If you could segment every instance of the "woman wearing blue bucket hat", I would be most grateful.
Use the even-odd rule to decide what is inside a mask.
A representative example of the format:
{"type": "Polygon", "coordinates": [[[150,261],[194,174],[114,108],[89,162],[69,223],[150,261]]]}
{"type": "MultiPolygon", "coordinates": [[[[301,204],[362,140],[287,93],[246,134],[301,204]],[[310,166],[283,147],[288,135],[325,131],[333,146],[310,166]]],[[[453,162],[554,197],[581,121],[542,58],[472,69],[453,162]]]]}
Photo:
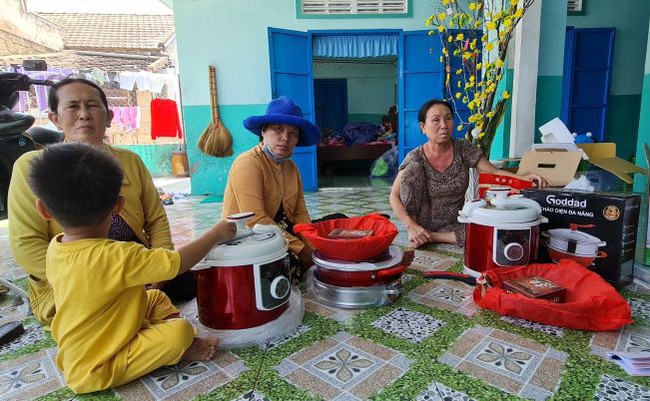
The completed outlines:
{"type": "Polygon", "coordinates": [[[244,120],[243,126],[260,138],[260,143],[237,157],[231,168],[224,196],[223,217],[240,212],[254,212],[255,216],[249,221],[249,225],[260,224],[276,224],[285,231],[289,242],[289,249],[298,259],[305,268],[312,265],[311,255],[313,250],[309,244],[293,234],[293,225],[300,223],[310,223],[311,220],[306,207],[300,172],[291,159],[295,146],[315,146],[321,139],[320,129],[310,121],[304,118],[301,110],[289,97],[283,96],[270,102],[264,115],[250,117],[244,120]]]}

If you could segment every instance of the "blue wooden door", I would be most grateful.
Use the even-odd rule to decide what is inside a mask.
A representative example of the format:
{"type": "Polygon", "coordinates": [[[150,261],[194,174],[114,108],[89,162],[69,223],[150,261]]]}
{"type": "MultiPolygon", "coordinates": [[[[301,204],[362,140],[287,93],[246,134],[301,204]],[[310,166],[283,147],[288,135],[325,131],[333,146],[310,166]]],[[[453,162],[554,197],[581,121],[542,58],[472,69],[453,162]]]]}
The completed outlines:
{"type": "Polygon", "coordinates": [[[565,57],[562,110],[561,117],[571,132],[582,134],[592,132],[594,140],[601,142],[605,140],[606,130],[608,98],[611,84],[615,32],[615,28],[592,28],[578,29],[571,27],[567,27],[565,45],[565,57]]]}
{"type": "MultiPolygon", "coordinates": [[[[283,95],[290,97],[302,110],[304,117],[314,122],[312,54],[312,41],[310,33],[278,29],[274,28],[268,28],[272,98],[276,98],[283,95]]],[[[302,177],[304,191],[313,191],[318,189],[316,154],[316,145],[307,147],[296,147],[292,158],[298,167],[302,177]]]]}
{"type": "Polygon", "coordinates": [[[314,85],[315,111],[316,122],[319,127],[324,128],[329,128],[341,133],[348,119],[347,79],[314,79],[314,85]]]}
{"type": "Polygon", "coordinates": [[[444,74],[440,60],[441,50],[441,43],[438,35],[428,35],[428,31],[417,31],[401,32],[399,43],[398,78],[398,144],[400,162],[413,149],[426,142],[427,138],[419,128],[418,115],[419,107],[428,100],[434,98],[443,99],[444,74]]]}

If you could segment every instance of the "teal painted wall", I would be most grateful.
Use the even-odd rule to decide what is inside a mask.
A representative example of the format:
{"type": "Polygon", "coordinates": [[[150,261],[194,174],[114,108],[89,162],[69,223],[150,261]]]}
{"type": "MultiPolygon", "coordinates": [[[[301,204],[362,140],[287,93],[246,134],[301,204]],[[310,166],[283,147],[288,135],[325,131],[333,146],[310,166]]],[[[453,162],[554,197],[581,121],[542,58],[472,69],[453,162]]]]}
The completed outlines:
{"type": "MultiPolygon", "coordinates": [[[[182,100],[193,194],[222,194],[229,169],[234,158],[218,159],[201,155],[196,148],[199,137],[209,120],[208,65],[214,65],[216,69],[220,110],[227,126],[233,131],[236,154],[253,146],[257,142],[241,126],[242,120],[252,114],[263,114],[271,94],[267,27],[295,30],[385,29],[425,30],[424,22],[432,10],[432,2],[419,0],[411,2],[412,12],[410,16],[402,18],[324,19],[296,19],[296,0],[248,0],[244,1],[224,0],[173,0],[178,49],[182,100]]],[[[385,113],[387,109],[376,113],[385,113]]]]}
{"type": "Polygon", "coordinates": [[[564,60],[564,46],[567,14],[566,9],[566,0],[543,0],[542,5],[541,16],[540,45],[538,65],[537,94],[537,100],[535,112],[535,132],[531,133],[534,137],[536,142],[540,141],[539,126],[560,115],[562,94],[562,80],[564,60]]]}
{"type": "Polygon", "coordinates": [[[617,146],[617,155],[622,158],[627,159],[636,154],[637,135],[639,131],[639,121],[641,114],[641,92],[640,94],[612,96],[608,96],[608,107],[606,131],[606,141],[611,142],[615,142],[617,146]]]}
{"type": "Polygon", "coordinates": [[[210,118],[210,106],[187,106],[183,108],[183,112],[185,123],[187,149],[191,175],[192,191],[193,195],[212,194],[223,194],[227,180],[227,176],[231,165],[237,155],[259,143],[258,137],[245,129],[242,124],[243,119],[252,115],[261,115],[265,113],[266,104],[259,105],[227,106],[220,106],[220,116],[224,124],[233,135],[234,155],[227,158],[218,158],[202,154],[197,146],[201,134],[209,124],[210,118]]]}
{"type": "MultiPolygon", "coordinates": [[[[490,154],[490,160],[497,161],[508,157],[509,153],[511,118],[511,113],[512,107],[511,98],[508,102],[504,116],[502,121],[498,128],[494,138],[490,154]]],[[[514,72],[512,68],[509,68],[504,70],[502,79],[499,85],[497,92],[500,93],[505,90],[512,94],[514,72]]]]}
{"type": "MultiPolygon", "coordinates": [[[[640,112],[640,116],[638,130],[638,138],[636,146],[636,164],[645,168],[649,168],[646,158],[643,146],[647,142],[650,146],[650,31],[646,36],[646,54],[644,66],[644,77],[642,87],[640,112]]],[[[634,187],[634,191],[639,192],[647,192],[648,178],[640,174],[635,174],[634,187]]],[[[649,24],[646,21],[646,26],[649,24]]]]}
{"type": "Polygon", "coordinates": [[[397,104],[396,92],[397,78],[397,60],[392,63],[349,63],[318,61],[314,63],[314,79],[338,79],[345,78],[347,82],[348,105],[349,121],[366,121],[380,124],[382,114],[387,114],[389,107],[397,104]]]}
{"type": "Polygon", "coordinates": [[[537,83],[537,94],[535,116],[535,142],[539,144],[541,137],[538,128],[545,123],[554,118],[560,116],[561,106],[561,101],[563,78],[562,76],[538,76],[537,83]]]}
{"type": "Polygon", "coordinates": [[[167,177],[172,175],[172,170],[171,159],[172,151],[177,151],[180,145],[170,144],[164,145],[117,145],[115,147],[127,149],[139,155],[152,176],[155,177],[167,177]]]}

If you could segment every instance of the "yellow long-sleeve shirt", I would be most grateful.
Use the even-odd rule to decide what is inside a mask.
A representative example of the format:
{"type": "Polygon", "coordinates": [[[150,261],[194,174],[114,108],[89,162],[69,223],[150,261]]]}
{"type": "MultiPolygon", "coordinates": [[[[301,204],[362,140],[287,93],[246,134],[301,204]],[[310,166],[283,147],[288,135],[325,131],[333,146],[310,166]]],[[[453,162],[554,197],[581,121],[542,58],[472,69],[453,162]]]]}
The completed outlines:
{"type": "MultiPolygon", "coordinates": [[[[9,190],[8,202],[9,230],[9,243],[14,256],[19,265],[32,277],[29,281],[30,299],[34,313],[38,320],[47,325],[54,315],[54,305],[51,293],[51,288],[47,282],[45,271],[45,255],[51,239],[63,231],[60,225],[54,220],[46,221],[37,212],[35,205],[36,197],[28,185],[28,178],[32,160],[41,152],[35,151],[23,155],[15,162],[9,190]]],[[[144,164],[138,155],[128,150],[102,145],[103,149],[117,158],[125,174],[120,194],[126,197],[125,207],[120,215],[132,229],[142,243],[148,247],[173,249],[171,234],[167,217],[152,179],[144,164]]]]}
{"type": "MultiPolygon", "coordinates": [[[[237,157],[230,171],[224,196],[223,213],[223,219],[231,214],[243,212],[254,212],[255,216],[250,220],[249,225],[259,224],[274,225],[274,218],[281,204],[288,219],[295,223],[307,223],[311,222],[306,206],[300,173],[292,160],[280,163],[269,158],[263,151],[260,144],[237,157]]],[[[289,241],[289,249],[294,253],[298,253],[306,246],[299,238],[287,233],[286,235],[289,241]]]]}
{"type": "Polygon", "coordinates": [[[61,234],[54,237],[47,251],[47,264],[46,275],[54,290],[54,296],[57,312],[52,322],[52,335],[58,346],[57,365],[64,373],[68,385],[77,392],[97,391],[109,387],[120,380],[127,368],[127,352],[121,352],[136,336],[140,330],[148,327],[147,313],[148,303],[144,285],[149,282],[167,280],[177,276],[182,258],[178,252],[160,248],[148,249],[140,244],[102,239],[85,239],[62,243],[61,234]]]}

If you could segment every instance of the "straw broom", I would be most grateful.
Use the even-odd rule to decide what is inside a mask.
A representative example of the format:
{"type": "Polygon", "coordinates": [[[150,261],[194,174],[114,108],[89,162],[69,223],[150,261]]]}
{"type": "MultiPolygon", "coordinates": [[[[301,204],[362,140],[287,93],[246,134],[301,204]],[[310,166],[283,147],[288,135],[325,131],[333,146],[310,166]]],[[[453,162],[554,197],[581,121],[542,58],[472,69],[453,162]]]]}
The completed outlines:
{"type": "Polygon", "coordinates": [[[233,143],[232,135],[229,131],[223,124],[219,117],[216,80],[216,74],[214,66],[209,66],[209,78],[211,109],[211,115],[212,119],[210,123],[203,132],[199,140],[198,145],[199,149],[204,153],[211,156],[220,157],[228,157],[233,155],[233,151],[232,147],[233,143]]]}

